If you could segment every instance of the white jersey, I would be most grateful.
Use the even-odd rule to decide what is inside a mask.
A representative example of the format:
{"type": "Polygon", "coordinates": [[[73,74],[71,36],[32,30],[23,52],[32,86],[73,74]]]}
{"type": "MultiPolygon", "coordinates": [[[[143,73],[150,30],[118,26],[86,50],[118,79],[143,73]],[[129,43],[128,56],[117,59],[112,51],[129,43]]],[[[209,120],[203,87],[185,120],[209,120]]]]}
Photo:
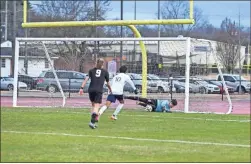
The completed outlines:
{"type": "Polygon", "coordinates": [[[124,87],[127,81],[135,91],[136,88],[134,84],[129,76],[130,75],[128,75],[124,73],[121,73],[117,74],[117,75],[113,77],[111,84],[112,94],[115,95],[123,95],[124,89],[124,87]]]}

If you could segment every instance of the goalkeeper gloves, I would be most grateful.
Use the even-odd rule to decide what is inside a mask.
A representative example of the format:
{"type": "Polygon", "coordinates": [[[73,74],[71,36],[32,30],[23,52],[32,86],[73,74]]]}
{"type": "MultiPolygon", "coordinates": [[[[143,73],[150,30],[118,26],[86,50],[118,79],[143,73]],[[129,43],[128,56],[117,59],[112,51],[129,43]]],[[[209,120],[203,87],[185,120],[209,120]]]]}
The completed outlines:
{"type": "Polygon", "coordinates": [[[140,93],[139,92],[138,89],[135,89],[134,92],[136,94],[140,93]]]}

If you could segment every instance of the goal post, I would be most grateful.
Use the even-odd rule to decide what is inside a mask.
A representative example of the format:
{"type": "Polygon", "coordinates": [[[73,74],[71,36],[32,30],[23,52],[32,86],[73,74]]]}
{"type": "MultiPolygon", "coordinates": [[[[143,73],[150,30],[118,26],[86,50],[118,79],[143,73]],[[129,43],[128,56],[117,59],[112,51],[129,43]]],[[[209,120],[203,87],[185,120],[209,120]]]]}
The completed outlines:
{"type": "MultiPolygon", "coordinates": [[[[223,77],[223,75],[221,69],[221,65],[218,58],[217,57],[213,47],[211,41],[203,39],[198,39],[199,41],[206,42],[208,43],[210,48],[210,53],[212,57],[213,55],[213,57],[216,62],[218,71],[220,76],[222,80],[223,87],[225,91],[229,105],[228,112],[227,110],[226,114],[230,114],[232,112],[233,108],[232,102],[230,97],[226,83],[223,77]]],[[[223,113],[218,113],[221,114],[225,114],[223,113]]]]}
{"type": "Polygon", "coordinates": [[[65,106],[65,102],[66,98],[63,91],[62,87],[59,81],[59,79],[57,75],[51,59],[47,49],[45,45],[44,41],[41,41],[41,43],[44,49],[45,54],[50,66],[51,66],[51,69],[53,73],[58,87],[60,92],[63,99],[62,106],[63,107],[65,106]]]}
{"type": "MultiPolygon", "coordinates": [[[[14,78],[13,103],[13,107],[26,106],[18,100],[25,94],[23,93],[18,96],[18,78],[20,73],[21,67],[19,60],[23,55],[19,56],[21,47],[26,43],[31,47],[42,50],[42,55],[36,52],[28,53],[28,57],[31,60],[42,60],[46,59],[51,67],[46,70],[52,72],[53,76],[49,78],[55,79],[53,84],[50,80],[46,90],[42,92],[39,88],[33,95],[33,90],[30,91],[32,96],[36,96],[38,93],[48,98],[43,105],[37,105],[40,106],[47,106],[54,107],[52,106],[73,107],[87,107],[88,101],[84,103],[79,103],[81,98],[77,93],[69,93],[72,91],[78,91],[80,86],[72,85],[82,80],[80,79],[64,79],[62,82],[62,76],[59,77],[57,73],[60,70],[75,72],[77,70],[71,70],[63,66],[55,68],[54,63],[58,58],[53,61],[51,55],[60,52],[55,52],[55,48],[63,43],[70,47],[73,42],[75,44],[79,44],[84,42],[88,45],[90,45],[90,50],[95,46],[91,46],[95,41],[104,42],[104,46],[109,42],[109,50],[100,48],[100,51],[106,50],[109,51],[110,55],[106,56],[109,60],[116,57],[110,52],[118,50],[118,43],[122,42],[124,48],[122,56],[126,55],[126,53],[133,50],[133,43],[136,42],[136,47],[138,56],[133,55],[125,57],[125,62],[128,66],[128,73],[141,74],[141,83],[139,84],[142,88],[141,97],[155,98],[166,99],[177,98],[179,106],[174,109],[186,113],[220,113],[211,109],[206,109],[210,102],[207,97],[210,99],[210,95],[202,94],[191,94],[191,66],[193,63],[193,57],[197,55],[193,53],[193,43],[191,37],[182,37],[169,37],[129,38],[16,38],[14,78]],[[157,63],[165,66],[167,70],[161,69],[164,74],[162,81],[166,81],[168,74],[172,74],[171,69],[169,69],[170,65],[180,62],[176,58],[179,50],[181,54],[184,71],[182,75],[184,78],[184,92],[180,93],[176,93],[170,97],[170,90],[165,93],[158,93],[152,92],[150,84],[153,82],[148,80],[148,75],[155,73],[152,68],[154,56],[149,60],[149,56],[143,57],[142,55],[144,51],[148,55],[152,53],[156,55],[157,50],[160,45],[160,53],[158,58],[168,59],[166,61],[162,61],[162,63],[157,63]],[[57,92],[47,93],[49,89],[48,86],[52,86],[55,85],[54,92],[57,88],[57,92]],[[199,106],[206,108],[203,110],[196,110],[195,107],[199,108],[199,106]],[[71,102],[75,97],[79,99],[77,101],[71,102]],[[130,62],[132,62],[136,68],[130,66],[130,62]],[[147,86],[143,88],[143,83],[147,83],[147,86]],[[143,71],[143,69],[147,69],[147,71],[143,71]],[[143,46],[145,49],[141,50],[143,46]],[[148,72],[147,75],[143,73],[148,72]],[[145,66],[144,68],[140,65],[145,66]]],[[[227,114],[231,113],[232,107],[231,99],[228,92],[225,82],[223,80],[223,84],[225,89],[228,102],[225,102],[228,107],[223,113],[227,114]]],[[[217,66],[219,74],[222,74],[220,66],[215,56],[215,52],[211,51],[211,56],[214,56],[217,66]]],[[[37,67],[37,73],[42,70],[40,67],[41,62],[37,62],[38,64],[30,66],[31,68],[37,67]]],[[[89,65],[89,67],[84,70],[85,72],[93,66],[89,65]]],[[[93,60],[85,56],[85,60],[93,60]]],[[[93,62],[94,61],[87,61],[87,65],[93,62]]],[[[93,51],[92,49],[89,55],[93,55],[93,51]]],[[[68,57],[72,57],[70,53],[68,57]]],[[[72,63],[76,65],[78,63],[72,63]]],[[[116,69],[118,72],[118,67],[116,69]]]]}

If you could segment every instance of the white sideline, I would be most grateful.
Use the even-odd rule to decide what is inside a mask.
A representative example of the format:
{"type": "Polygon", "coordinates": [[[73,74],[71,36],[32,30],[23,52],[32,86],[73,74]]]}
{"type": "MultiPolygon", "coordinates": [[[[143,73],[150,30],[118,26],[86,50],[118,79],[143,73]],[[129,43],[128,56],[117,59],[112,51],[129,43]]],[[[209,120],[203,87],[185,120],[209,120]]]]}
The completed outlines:
{"type": "Polygon", "coordinates": [[[167,140],[159,139],[141,138],[124,137],[108,136],[104,136],[96,135],[98,136],[92,135],[88,135],[76,134],[58,133],[53,133],[39,132],[35,132],[17,131],[1,131],[1,133],[11,133],[28,134],[46,135],[53,135],[64,136],[81,137],[96,137],[101,138],[116,139],[129,140],[140,141],[144,141],[161,142],[178,143],[190,144],[205,145],[223,146],[234,147],[241,147],[250,148],[250,145],[235,144],[223,143],[205,142],[196,142],[192,141],[174,140],[167,140]]]}

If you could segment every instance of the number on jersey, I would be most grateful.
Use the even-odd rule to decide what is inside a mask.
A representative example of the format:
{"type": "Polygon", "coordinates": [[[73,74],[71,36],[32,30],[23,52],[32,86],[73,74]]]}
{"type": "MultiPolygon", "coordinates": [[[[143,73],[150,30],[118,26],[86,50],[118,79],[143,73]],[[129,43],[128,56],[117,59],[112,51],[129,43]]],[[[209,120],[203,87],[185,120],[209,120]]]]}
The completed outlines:
{"type": "Polygon", "coordinates": [[[97,68],[95,76],[98,77],[100,77],[101,73],[101,71],[102,70],[98,69],[97,68]]]}
{"type": "Polygon", "coordinates": [[[121,81],[121,77],[116,77],[115,82],[120,82],[121,81]]]}

